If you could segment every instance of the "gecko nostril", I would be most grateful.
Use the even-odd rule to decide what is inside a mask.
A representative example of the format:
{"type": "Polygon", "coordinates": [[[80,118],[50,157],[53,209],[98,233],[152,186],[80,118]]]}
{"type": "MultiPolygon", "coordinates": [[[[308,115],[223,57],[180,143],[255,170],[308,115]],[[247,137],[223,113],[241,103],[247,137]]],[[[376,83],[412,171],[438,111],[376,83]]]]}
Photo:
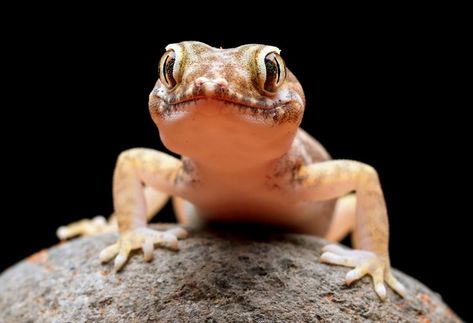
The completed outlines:
{"type": "Polygon", "coordinates": [[[222,78],[218,78],[213,81],[222,89],[224,89],[228,87],[228,81],[226,79],[222,78]]]}
{"type": "Polygon", "coordinates": [[[195,80],[195,85],[198,87],[200,87],[205,83],[209,81],[210,80],[204,77],[200,77],[195,80]]]}

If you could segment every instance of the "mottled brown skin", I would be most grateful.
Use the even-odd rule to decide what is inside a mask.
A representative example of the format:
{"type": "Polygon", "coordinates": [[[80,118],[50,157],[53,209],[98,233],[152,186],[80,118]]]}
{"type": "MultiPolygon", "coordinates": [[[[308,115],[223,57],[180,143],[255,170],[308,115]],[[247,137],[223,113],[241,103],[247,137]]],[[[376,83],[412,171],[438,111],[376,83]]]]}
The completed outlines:
{"type": "Polygon", "coordinates": [[[146,260],[151,260],[155,244],[174,249],[178,247],[177,239],[185,237],[185,231],[178,229],[159,232],[146,227],[148,221],[164,204],[169,197],[173,197],[177,217],[181,223],[188,224],[195,221],[249,221],[284,226],[291,230],[319,235],[336,242],[352,230],[354,243],[359,250],[351,250],[332,245],[326,246],[321,262],[354,267],[345,277],[348,284],[367,274],[372,276],[376,292],[383,300],[386,295],[384,281],[402,296],[405,292],[404,288],[391,274],[388,250],[388,223],[386,206],[377,173],[372,167],[356,161],[344,160],[333,160],[319,143],[299,128],[305,105],[305,97],[301,86],[294,75],[286,68],[277,48],[263,45],[246,45],[231,49],[218,49],[199,42],[184,42],[169,45],[160,63],[159,79],[150,95],[150,113],[159,130],[161,139],[167,148],[182,156],[181,160],[152,149],[138,148],[123,152],[118,159],[114,175],[113,189],[115,213],[111,225],[97,219],[73,224],[57,231],[61,239],[77,234],[89,234],[110,230],[118,223],[120,238],[118,242],[102,251],[100,257],[104,262],[115,258],[115,269],[122,269],[132,250],[142,248],[146,260]]]}

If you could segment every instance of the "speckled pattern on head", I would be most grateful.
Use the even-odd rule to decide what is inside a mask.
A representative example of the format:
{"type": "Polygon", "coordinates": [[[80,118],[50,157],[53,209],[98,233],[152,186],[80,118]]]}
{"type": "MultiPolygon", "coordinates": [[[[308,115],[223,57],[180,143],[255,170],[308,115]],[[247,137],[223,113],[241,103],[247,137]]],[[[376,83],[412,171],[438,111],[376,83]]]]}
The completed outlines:
{"type": "Polygon", "coordinates": [[[172,75],[176,81],[176,85],[171,89],[164,85],[159,78],[150,96],[150,109],[152,113],[157,113],[163,118],[175,111],[191,104],[200,99],[211,99],[224,101],[242,113],[272,118],[276,122],[301,122],[305,101],[304,93],[301,86],[294,75],[283,65],[285,78],[275,92],[271,93],[264,90],[264,83],[266,76],[265,56],[269,54],[281,52],[276,47],[257,44],[251,44],[229,49],[215,48],[203,43],[194,41],[167,45],[166,50],[175,52],[174,66],[172,75]],[[215,88],[210,89],[199,84],[199,81],[215,81],[215,88]]]}

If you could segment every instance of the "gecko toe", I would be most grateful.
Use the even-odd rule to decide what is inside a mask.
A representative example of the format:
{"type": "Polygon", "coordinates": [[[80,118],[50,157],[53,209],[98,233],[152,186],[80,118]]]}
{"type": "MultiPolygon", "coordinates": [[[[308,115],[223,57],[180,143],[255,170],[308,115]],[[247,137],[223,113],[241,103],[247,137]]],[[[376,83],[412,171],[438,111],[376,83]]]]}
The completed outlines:
{"type": "Polygon", "coordinates": [[[407,291],[404,285],[397,280],[392,274],[391,272],[388,272],[386,276],[385,274],[385,280],[388,285],[401,296],[404,297],[408,296],[407,295],[407,291]]]}
{"type": "Polygon", "coordinates": [[[176,251],[179,250],[178,238],[173,234],[166,232],[162,232],[157,238],[155,242],[160,246],[168,249],[176,251]]]}
{"type": "Polygon", "coordinates": [[[386,289],[383,283],[378,283],[380,284],[375,285],[375,290],[377,294],[380,298],[380,299],[384,301],[386,297],[386,289]]]}
{"type": "Polygon", "coordinates": [[[322,249],[323,252],[330,252],[339,255],[347,255],[349,254],[349,250],[337,245],[333,244],[331,244],[324,246],[322,249]]]}
{"type": "Polygon", "coordinates": [[[386,289],[384,285],[384,279],[383,275],[384,271],[384,268],[380,267],[379,266],[376,270],[372,271],[368,271],[368,272],[372,277],[373,282],[375,290],[375,291],[383,301],[386,297],[386,289]]]}
{"type": "Polygon", "coordinates": [[[114,263],[114,269],[117,273],[118,272],[122,269],[125,264],[127,260],[127,256],[120,254],[115,258],[114,263]]]}
{"type": "Polygon", "coordinates": [[[131,244],[127,241],[120,241],[120,249],[118,254],[115,258],[114,265],[114,270],[117,272],[121,270],[127,261],[132,248],[131,249],[131,244]]]}
{"type": "Polygon", "coordinates": [[[345,278],[345,280],[347,285],[351,285],[354,281],[358,280],[363,277],[367,274],[367,269],[358,267],[348,272],[345,278]]]}
{"type": "Polygon", "coordinates": [[[355,266],[354,260],[349,257],[341,256],[332,252],[325,252],[321,255],[320,260],[321,262],[326,263],[351,267],[355,266]]]}
{"type": "Polygon", "coordinates": [[[119,250],[119,244],[117,243],[114,244],[109,246],[104,249],[100,252],[99,258],[102,263],[105,263],[110,261],[111,260],[118,254],[119,250]]]}
{"type": "Polygon", "coordinates": [[[184,239],[188,237],[188,231],[180,227],[175,227],[177,228],[173,228],[166,231],[166,233],[169,233],[175,236],[178,240],[184,239]]]}
{"type": "Polygon", "coordinates": [[[153,259],[154,243],[153,239],[149,238],[145,240],[142,247],[142,248],[145,261],[150,261],[153,259]]]}

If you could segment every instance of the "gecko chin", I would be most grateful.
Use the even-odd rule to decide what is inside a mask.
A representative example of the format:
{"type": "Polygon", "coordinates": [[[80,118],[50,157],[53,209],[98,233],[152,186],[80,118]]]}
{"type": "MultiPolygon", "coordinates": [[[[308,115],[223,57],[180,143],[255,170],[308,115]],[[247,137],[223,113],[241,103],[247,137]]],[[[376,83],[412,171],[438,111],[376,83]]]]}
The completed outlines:
{"type": "MultiPolygon", "coordinates": [[[[214,154],[227,155],[231,158],[237,158],[239,154],[243,157],[249,153],[257,153],[264,150],[271,155],[277,156],[288,149],[301,121],[303,108],[293,102],[287,103],[272,107],[264,106],[265,107],[251,106],[220,98],[195,97],[187,100],[182,100],[174,104],[166,104],[160,99],[150,100],[150,113],[159,130],[160,136],[163,143],[169,150],[179,154],[193,157],[198,159],[198,155],[214,154]]],[[[202,156],[203,159],[209,156],[202,156]]]]}

